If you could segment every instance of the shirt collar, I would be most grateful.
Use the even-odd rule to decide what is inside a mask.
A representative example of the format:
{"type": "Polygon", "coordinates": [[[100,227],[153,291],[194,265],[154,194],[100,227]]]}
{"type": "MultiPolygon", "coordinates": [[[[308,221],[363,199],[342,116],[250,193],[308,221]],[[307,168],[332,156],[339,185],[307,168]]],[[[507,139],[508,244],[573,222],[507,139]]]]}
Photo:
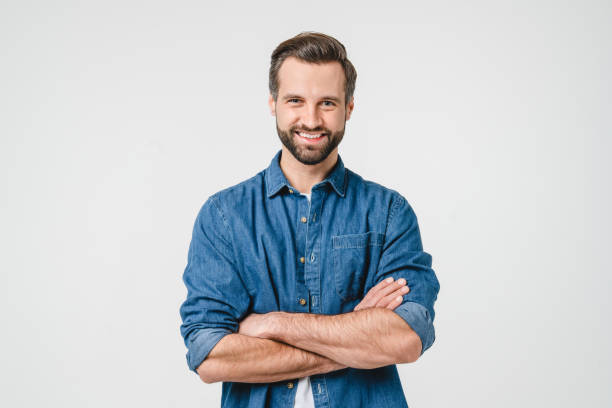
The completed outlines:
{"type": "MultiPolygon", "coordinates": [[[[279,150],[274,157],[265,172],[265,176],[267,191],[267,196],[271,197],[279,191],[285,186],[292,187],[286,178],[280,167],[280,161],[282,150],[279,150]]],[[[329,175],[319,184],[325,183],[329,183],[337,194],[343,198],[345,195],[346,183],[346,171],[339,153],[338,158],[336,163],[329,175]]]]}

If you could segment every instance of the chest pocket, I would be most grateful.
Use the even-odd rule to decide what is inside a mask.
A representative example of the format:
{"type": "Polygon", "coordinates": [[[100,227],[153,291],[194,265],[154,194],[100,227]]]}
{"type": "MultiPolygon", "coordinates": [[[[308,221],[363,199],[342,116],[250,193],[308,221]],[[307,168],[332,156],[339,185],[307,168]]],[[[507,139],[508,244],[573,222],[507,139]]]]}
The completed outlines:
{"type": "Polygon", "coordinates": [[[334,276],[337,294],[344,300],[353,300],[364,296],[363,292],[368,272],[370,265],[377,265],[384,240],[384,234],[372,231],[367,233],[332,236],[332,252],[334,276]]]}

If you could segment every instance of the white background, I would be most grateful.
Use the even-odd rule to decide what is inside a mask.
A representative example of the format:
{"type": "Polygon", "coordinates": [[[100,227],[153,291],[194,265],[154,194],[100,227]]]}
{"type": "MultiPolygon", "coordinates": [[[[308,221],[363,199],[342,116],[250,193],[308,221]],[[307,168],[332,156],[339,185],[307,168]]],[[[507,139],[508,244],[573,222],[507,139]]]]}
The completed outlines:
{"type": "Polygon", "coordinates": [[[206,385],[187,369],[178,308],[187,294],[181,279],[195,215],[208,196],[266,168],[280,146],[266,103],[269,55],[278,43],[306,29],[325,32],[343,41],[358,72],[354,112],[339,150],[346,166],[364,177],[400,191],[416,210],[426,251],[432,254],[441,289],[436,307],[437,342],[417,363],[399,368],[410,407],[608,407],[612,405],[611,228],[612,5],[606,1],[333,2],[329,1],[288,2],[119,1],[0,1],[0,314],[2,331],[0,353],[1,407],[140,407],[219,406],[221,385],[206,385]]]}

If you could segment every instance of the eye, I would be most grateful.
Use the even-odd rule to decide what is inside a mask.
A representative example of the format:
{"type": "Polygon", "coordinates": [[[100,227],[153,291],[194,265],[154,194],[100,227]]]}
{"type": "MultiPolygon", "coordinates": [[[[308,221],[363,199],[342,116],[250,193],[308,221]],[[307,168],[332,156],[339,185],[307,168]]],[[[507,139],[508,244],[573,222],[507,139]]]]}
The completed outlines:
{"type": "Polygon", "coordinates": [[[323,104],[328,107],[332,107],[335,106],[335,103],[331,101],[327,100],[322,102],[324,103],[323,104]]]}
{"type": "Polygon", "coordinates": [[[299,99],[295,98],[290,98],[292,99],[287,100],[287,102],[292,103],[299,103],[299,99]]]}

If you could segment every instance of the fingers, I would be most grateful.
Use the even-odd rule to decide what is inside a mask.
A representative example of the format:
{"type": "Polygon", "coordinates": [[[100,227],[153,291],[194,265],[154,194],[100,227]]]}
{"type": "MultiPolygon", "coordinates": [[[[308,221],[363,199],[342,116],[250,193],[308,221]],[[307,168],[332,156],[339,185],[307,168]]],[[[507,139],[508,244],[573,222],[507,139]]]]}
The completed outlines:
{"type": "Polygon", "coordinates": [[[389,277],[380,282],[372,288],[370,289],[366,295],[363,300],[366,301],[370,300],[370,299],[380,291],[391,285],[391,284],[394,280],[394,278],[393,277],[389,277]]]}
{"type": "MultiPolygon", "coordinates": [[[[390,295],[403,287],[405,287],[406,283],[405,279],[402,278],[389,285],[380,290],[374,295],[372,297],[370,301],[371,307],[384,307],[389,303],[385,299],[390,295]]],[[[395,296],[399,295],[401,293],[397,293],[395,296]]]]}
{"type": "Polygon", "coordinates": [[[410,291],[406,284],[405,279],[401,278],[394,282],[393,278],[390,277],[382,281],[372,288],[371,288],[363,299],[354,309],[355,311],[374,307],[390,307],[393,309],[401,303],[401,298],[397,304],[397,296],[401,297],[410,291]]]}
{"type": "Polygon", "coordinates": [[[379,306],[379,302],[386,297],[391,294],[395,292],[403,287],[405,287],[406,283],[405,279],[401,278],[394,283],[387,286],[381,289],[374,295],[372,300],[375,300],[375,306],[379,306]]]}
{"type": "Polygon", "coordinates": [[[403,296],[396,296],[387,304],[386,308],[392,310],[393,310],[401,304],[403,299],[403,296]]]}
{"type": "Polygon", "coordinates": [[[379,299],[374,297],[376,293],[390,285],[394,281],[393,277],[389,277],[380,282],[368,291],[366,295],[358,305],[354,309],[355,311],[371,307],[374,307],[376,303],[379,299]]]}
{"type": "Polygon", "coordinates": [[[403,295],[407,294],[411,289],[407,286],[403,286],[381,299],[376,305],[376,307],[385,307],[393,309],[401,303],[403,299],[403,295]],[[398,302],[399,299],[399,304],[398,302]]]}

